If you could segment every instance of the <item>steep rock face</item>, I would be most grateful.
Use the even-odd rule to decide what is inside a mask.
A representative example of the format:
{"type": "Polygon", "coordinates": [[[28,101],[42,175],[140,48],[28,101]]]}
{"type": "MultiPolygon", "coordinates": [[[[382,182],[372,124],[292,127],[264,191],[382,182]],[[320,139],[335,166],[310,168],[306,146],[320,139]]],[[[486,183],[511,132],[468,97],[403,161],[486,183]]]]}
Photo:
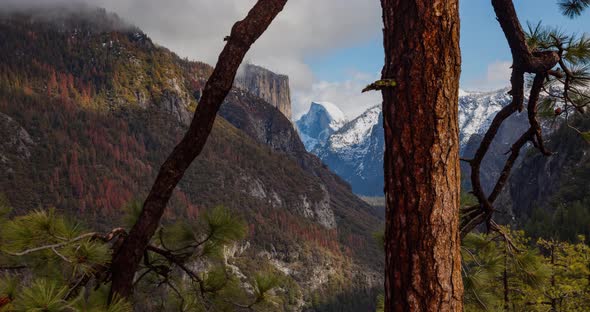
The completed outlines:
{"type": "Polygon", "coordinates": [[[5,114],[0,113],[0,162],[7,164],[9,161],[9,154],[13,155],[22,159],[27,159],[31,157],[31,149],[35,144],[30,135],[20,124],[5,114]]]}
{"type": "Polygon", "coordinates": [[[274,151],[280,151],[286,153],[300,153],[305,152],[305,148],[297,135],[290,122],[277,108],[258,97],[240,89],[234,89],[229,93],[220,109],[219,114],[222,117],[257,141],[271,147],[274,151]]]}
{"type": "MultiPolygon", "coordinates": [[[[67,214],[80,216],[93,227],[104,229],[120,224],[121,207],[130,200],[144,198],[162,162],[182,136],[211,68],[205,64],[185,61],[167,50],[146,43],[146,34],[134,32],[86,32],[84,27],[92,29],[92,25],[81,26],[77,24],[57,32],[50,25],[28,19],[0,20],[0,130],[11,135],[3,137],[1,153],[9,160],[0,164],[0,190],[6,194],[18,214],[34,208],[53,206],[67,214]]],[[[308,285],[326,296],[356,289],[371,289],[380,286],[381,255],[371,236],[372,231],[382,226],[379,217],[352,193],[349,185],[325,168],[317,157],[307,153],[291,123],[277,108],[257,96],[235,89],[228,97],[220,113],[228,119],[218,118],[202,154],[195,160],[176,189],[166,212],[166,218],[194,220],[208,207],[224,205],[245,219],[249,226],[248,240],[251,245],[239,261],[247,262],[271,250],[277,263],[302,290],[296,299],[310,304],[312,293],[306,289],[308,285]]],[[[358,311],[369,311],[373,300],[367,304],[359,306],[358,311]]]]}
{"type": "MultiPolygon", "coordinates": [[[[358,194],[372,196],[382,196],[383,184],[382,166],[384,147],[384,137],[380,107],[373,107],[357,118],[346,123],[330,135],[324,144],[317,144],[311,151],[320,157],[323,162],[332,170],[351,184],[354,192],[358,194]]],[[[460,91],[459,108],[460,151],[462,156],[467,157],[472,156],[496,113],[512,100],[505,89],[492,92],[470,92],[460,91]]],[[[505,153],[513,141],[527,128],[526,112],[510,117],[501,128],[491,147],[490,153],[486,157],[482,166],[482,181],[486,190],[494,183],[506,157],[505,153]]],[[[306,125],[306,130],[315,127],[319,129],[326,129],[325,123],[320,118],[316,118],[316,125],[306,125]]],[[[464,186],[469,188],[469,183],[466,179],[469,175],[469,168],[462,163],[464,186]]],[[[308,124],[309,118],[303,119],[297,122],[308,124]]],[[[301,136],[305,138],[305,131],[300,131],[301,136]]]]}
{"type": "Polygon", "coordinates": [[[383,189],[377,186],[383,185],[383,157],[384,145],[383,118],[380,107],[376,106],[368,110],[342,127],[331,135],[323,146],[319,146],[315,152],[329,168],[351,184],[354,192],[360,194],[374,196],[382,195],[383,189]]]}
{"type": "MultiPolygon", "coordinates": [[[[554,155],[544,156],[531,146],[525,153],[520,165],[515,169],[509,181],[508,189],[511,201],[505,203],[502,208],[513,213],[517,222],[533,235],[553,235],[557,238],[575,240],[578,234],[590,235],[590,221],[588,208],[590,203],[590,146],[579,133],[563,124],[559,129],[546,136],[546,146],[554,155]]],[[[590,123],[587,119],[583,120],[570,121],[571,125],[582,131],[590,130],[590,123]]]]}
{"type": "Polygon", "coordinates": [[[285,116],[291,121],[292,116],[289,80],[288,76],[277,74],[262,67],[251,64],[247,64],[242,67],[235,80],[235,86],[241,89],[243,89],[254,95],[259,97],[274,106],[285,116]]]}
{"type": "Polygon", "coordinates": [[[327,102],[312,102],[309,111],[300,118],[296,123],[301,139],[308,151],[312,151],[316,146],[325,144],[329,137],[346,123],[346,118],[343,112],[334,104],[327,102]]]}

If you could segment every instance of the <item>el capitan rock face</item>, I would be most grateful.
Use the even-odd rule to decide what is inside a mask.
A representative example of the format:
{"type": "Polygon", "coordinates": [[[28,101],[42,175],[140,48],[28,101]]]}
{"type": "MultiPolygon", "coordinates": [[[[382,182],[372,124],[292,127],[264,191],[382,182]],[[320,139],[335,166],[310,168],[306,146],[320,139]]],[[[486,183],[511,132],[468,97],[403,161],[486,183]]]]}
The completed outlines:
{"type": "Polygon", "coordinates": [[[234,84],[235,86],[261,98],[275,107],[285,116],[290,120],[292,119],[291,98],[288,76],[278,74],[259,66],[251,64],[245,64],[237,74],[234,84]]]}

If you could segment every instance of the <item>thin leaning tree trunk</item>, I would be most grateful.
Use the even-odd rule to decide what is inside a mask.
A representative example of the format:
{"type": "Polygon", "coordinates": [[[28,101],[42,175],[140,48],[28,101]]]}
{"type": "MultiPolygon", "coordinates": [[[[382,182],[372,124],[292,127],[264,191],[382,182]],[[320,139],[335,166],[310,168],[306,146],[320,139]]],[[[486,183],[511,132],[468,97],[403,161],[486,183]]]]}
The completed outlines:
{"type": "Polygon", "coordinates": [[[181,179],[189,166],[202,150],[212,129],[218,111],[222,103],[232,86],[238,68],[251,45],[261,36],[285,5],[288,0],[259,0],[249,12],[245,19],[234,24],[226,44],[219,57],[217,64],[204,89],[202,97],[196,110],[188,131],[161,167],[156,179],[144,203],[140,216],[118,251],[114,256],[111,268],[112,273],[111,299],[114,294],[124,297],[129,297],[132,292],[132,286],[134,277],[147,245],[154,234],[174,189],[181,179]]]}
{"type": "Polygon", "coordinates": [[[385,311],[462,311],[463,288],[460,270],[459,204],[460,186],[458,124],[458,94],[461,60],[460,56],[458,0],[381,0],[383,13],[384,31],[385,64],[382,73],[382,81],[395,80],[396,86],[382,88],[386,152],[384,162],[386,207],[386,224],[385,243],[386,257],[385,280],[385,311]]]}

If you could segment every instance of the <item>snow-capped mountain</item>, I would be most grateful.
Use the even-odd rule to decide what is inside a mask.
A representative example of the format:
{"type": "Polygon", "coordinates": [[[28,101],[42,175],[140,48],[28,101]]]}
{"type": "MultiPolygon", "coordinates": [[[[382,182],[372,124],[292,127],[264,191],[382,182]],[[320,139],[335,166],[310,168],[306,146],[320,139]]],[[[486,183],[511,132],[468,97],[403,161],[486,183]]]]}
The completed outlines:
{"type": "Polygon", "coordinates": [[[460,89],[459,106],[459,121],[460,139],[461,151],[467,143],[472,135],[484,133],[491,123],[493,116],[507,104],[511,102],[511,97],[508,93],[509,89],[501,89],[501,90],[490,92],[467,92],[460,89]]]}
{"type": "MultiPolygon", "coordinates": [[[[383,191],[383,171],[382,166],[384,147],[383,119],[380,106],[372,107],[356,118],[336,127],[329,126],[333,119],[328,119],[323,115],[329,115],[327,109],[316,103],[297,123],[300,134],[308,150],[315,154],[334,172],[350,183],[355,193],[363,195],[376,196],[381,196],[383,191]]],[[[467,92],[460,89],[459,96],[459,124],[461,151],[462,155],[473,153],[496,113],[511,101],[507,88],[498,91],[488,92],[467,92]]],[[[492,148],[497,148],[499,153],[491,152],[495,156],[485,160],[494,163],[502,163],[495,157],[504,157],[503,146],[510,143],[514,136],[520,134],[520,126],[526,126],[525,114],[519,114],[508,120],[507,127],[502,127],[492,148]]],[[[333,106],[329,110],[335,110],[333,106]]]]}
{"type": "Polygon", "coordinates": [[[303,143],[308,151],[310,151],[318,145],[325,143],[332,133],[339,129],[347,122],[345,114],[335,105],[329,102],[312,102],[309,111],[299,119],[296,123],[298,129],[303,143]]]}
{"type": "Polygon", "coordinates": [[[347,123],[331,135],[324,144],[316,146],[316,148],[311,151],[320,157],[325,164],[334,172],[350,183],[355,193],[359,194],[376,195],[375,185],[383,185],[383,168],[382,163],[384,147],[383,119],[380,106],[376,106],[369,109],[359,116],[347,123]]]}

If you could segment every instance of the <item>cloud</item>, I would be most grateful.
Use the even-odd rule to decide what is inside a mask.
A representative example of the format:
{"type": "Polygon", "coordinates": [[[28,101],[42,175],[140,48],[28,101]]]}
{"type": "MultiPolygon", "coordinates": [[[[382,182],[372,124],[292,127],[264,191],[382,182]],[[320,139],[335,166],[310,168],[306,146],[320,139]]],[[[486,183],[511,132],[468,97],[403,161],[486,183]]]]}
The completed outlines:
{"type": "Polygon", "coordinates": [[[486,75],[487,76],[467,82],[465,88],[469,90],[480,91],[487,91],[494,90],[506,87],[510,84],[511,69],[512,63],[509,61],[499,61],[501,60],[495,62],[488,65],[486,75]]]}
{"type": "MultiPolygon", "coordinates": [[[[289,75],[293,94],[301,93],[312,94],[319,92],[328,96],[326,82],[314,87],[315,81],[311,69],[305,62],[306,58],[325,55],[337,49],[365,42],[381,35],[381,11],[378,1],[354,0],[291,0],[247,55],[246,59],[251,62],[268,68],[276,72],[289,75]]],[[[256,1],[251,0],[78,0],[0,0],[4,8],[9,2],[20,6],[60,4],[72,4],[81,2],[105,8],[116,13],[124,19],[138,26],[144,31],[157,43],[170,49],[183,57],[215,65],[219,53],[224,45],[223,38],[228,35],[233,24],[244,17],[256,1]]],[[[340,87],[346,87],[347,83],[342,83],[340,87]]],[[[336,102],[339,98],[329,100],[336,102]]]]}
{"type": "Polygon", "coordinates": [[[381,104],[382,100],[380,92],[373,92],[361,93],[361,90],[367,85],[379,79],[379,74],[370,74],[359,72],[351,72],[349,75],[350,78],[340,82],[319,81],[313,84],[311,90],[296,92],[294,96],[294,108],[293,115],[295,120],[307,111],[312,101],[326,101],[331,102],[338,106],[347,116],[347,118],[351,119],[359,115],[367,109],[373,106],[381,104]]]}
{"type": "MultiPolygon", "coordinates": [[[[284,9],[246,56],[248,61],[289,76],[294,98],[299,94],[312,94],[325,86],[314,86],[315,80],[311,69],[305,62],[305,58],[326,54],[333,50],[361,42],[380,34],[381,24],[379,1],[353,0],[293,0],[288,2],[284,9]]],[[[256,1],[249,0],[99,0],[99,2],[136,24],[145,31],[157,42],[184,56],[214,64],[224,44],[222,39],[228,34],[234,22],[243,18],[256,1]]],[[[294,110],[299,111],[301,105],[310,104],[294,100],[294,110]]],[[[339,99],[329,99],[335,102],[339,99]]]]}

